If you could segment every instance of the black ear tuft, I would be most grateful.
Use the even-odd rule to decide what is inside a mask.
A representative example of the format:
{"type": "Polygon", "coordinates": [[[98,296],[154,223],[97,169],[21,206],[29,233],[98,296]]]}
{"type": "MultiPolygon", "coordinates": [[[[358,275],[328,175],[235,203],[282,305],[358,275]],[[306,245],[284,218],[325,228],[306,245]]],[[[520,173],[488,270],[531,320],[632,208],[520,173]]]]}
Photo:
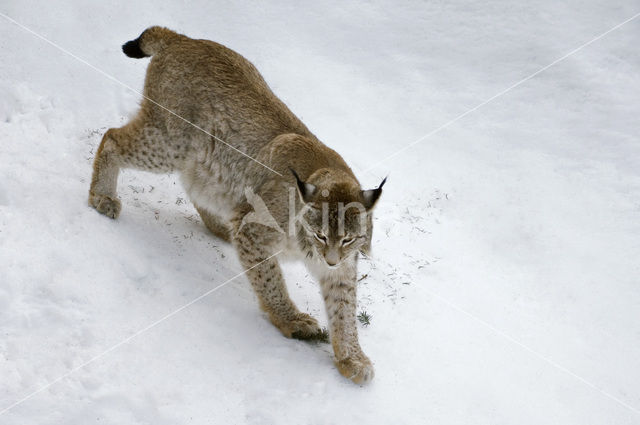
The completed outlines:
{"type": "Polygon", "coordinates": [[[386,182],[387,178],[386,176],[376,189],[365,190],[361,191],[363,199],[363,205],[368,211],[374,207],[382,192],[382,188],[386,182]]]}
{"type": "Polygon", "coordinates": [[[296,171],[292,167],[288,167],[294,176],[296,180],[297,186],[302,200],[306,203],[310,202],[317,189],[315,185],[302,181],[299,177],[296,171]]]}

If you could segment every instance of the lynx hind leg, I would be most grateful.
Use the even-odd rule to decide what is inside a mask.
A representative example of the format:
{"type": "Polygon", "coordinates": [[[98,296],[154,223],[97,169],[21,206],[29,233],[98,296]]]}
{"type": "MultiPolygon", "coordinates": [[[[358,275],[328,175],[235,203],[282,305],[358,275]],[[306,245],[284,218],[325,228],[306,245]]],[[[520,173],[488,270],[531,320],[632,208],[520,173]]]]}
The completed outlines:
{"type": "Polygon", "coordinates": [[[222,221],[222,219],[214,214],[210,213],[206,210],[194,204],[194,206],[198,212],[205,226],[217,237],[222,240],[226,242],[231,242],[231,231],[228,225],[222,221]]]}
{"type": "Polygon", "coordinates": [[[117,218],[121,208],[121,204],[117,197],[117,180],[121,164],[120,149],[116,140],[115,135],[118,129],[109,129],[104,135],[94,158],[92,179],[89,192],[89,204],[99,212],[113,219],[117,218]]]}
{"type": "Polygon", "coordinates": [[[276,257],[278,242],[282,235],[275,230],[259,224],[251,223],[242,225],[242,214],[238,220],[233,219],[234,234],[232,240],[247,276],[258,298],[261,308],[268,314],[271,321],[281,332],[285,336],[289,338],[312,340],[322,339],[325,334],[321,329],[316,319],[306,313],[300,312],[289,296],[282,273],[276,257]]]}
{"type": "Polygon", "coordinates": [[[170,151],[160,132],[153,127],[138,121],[134,121],[121,128],[113,128],[108,130],[103,137],[94,159],[93,172],[89,193],[89,204],[99,212],[111,218],[117,218],[121,209],[121,204],[117,197],[117,182],[120,168],[132,168],[155,172],[168,172],[173,170],[176,161],[183,157],[170,151]]]}

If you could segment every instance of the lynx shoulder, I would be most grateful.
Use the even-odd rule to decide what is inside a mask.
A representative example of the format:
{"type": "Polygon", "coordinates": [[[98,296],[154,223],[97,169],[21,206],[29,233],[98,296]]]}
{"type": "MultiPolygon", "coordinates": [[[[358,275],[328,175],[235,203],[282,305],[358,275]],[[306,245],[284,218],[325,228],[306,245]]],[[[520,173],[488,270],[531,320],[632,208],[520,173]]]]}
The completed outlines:
{"type": "Polygon", "coordinates": [[[316,340],[324,335],[316,319],[298,309],[289,297],[278,260],[281,255],[297,255],[319,281],[329,320],[329,332],[337,367],[344,376],[358,383],[366,382],[373,378],[373,366],[359,345],[356,324],[356,272],[358,253],[368,251],[371,242],[372,211],[382,191],[383,181],[377,189],[363,190],[354,174],[340,155],[320,142],[272,91],[255,67],[239,54],[213,41],[192,39],[162,27],[151,27],[123,46],[124,53],[133,58],[152,57],[147,70],[143,99],[137,115],[124,127],[108,129],[96,153],[88,203],[102,214],[115,219],[122,209],[116,193],[119,169],[131,168],[161,173],[176,172],[207,227],[218,237],[233,244],[262,308],[276,327],[287,337],[316,340]]]}

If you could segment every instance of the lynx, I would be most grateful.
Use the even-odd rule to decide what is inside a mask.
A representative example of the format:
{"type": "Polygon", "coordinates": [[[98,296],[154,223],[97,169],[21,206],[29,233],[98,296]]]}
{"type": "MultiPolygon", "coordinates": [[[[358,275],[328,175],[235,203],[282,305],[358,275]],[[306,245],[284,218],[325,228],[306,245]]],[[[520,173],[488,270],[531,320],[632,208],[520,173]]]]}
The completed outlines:
{"type": "Polygon", "coordinates": [[[357,263],[359,252],[369,252],[371,241],[373,207],[381,195],[383,182],[375,189],[363,190],[352,171],[338,153],[321,143],[272,91],[254,66],[241,55],[218,43],[190,38],[156,25],[147,29],[138,38],[123,44],[123,53],[132,58],[152,57],[147,69],[143,99],[137,115],[123,127],[109,129],[104,135],[95,157],[88,204],[110,218],[117,218],[122,208],[116,192],[120,168],[131,168],[160,173],[178,172],[184,188],[208,229],[219,238],[232,244],[263,309],[271,321],[287,338],[316,339],[324,335],[317,320],[298,309],[289,297],[278,260],[279,256],[291,256],[302,260],[320,284],[329,321],[329,335],[334,351],[336,365],[341,374],[357,383],[369,382],[374,376],[372,364],[359,345],[356,321],[357,263]],[[269,220],[255,219],[257,209],[268,212],[269,220]]]}

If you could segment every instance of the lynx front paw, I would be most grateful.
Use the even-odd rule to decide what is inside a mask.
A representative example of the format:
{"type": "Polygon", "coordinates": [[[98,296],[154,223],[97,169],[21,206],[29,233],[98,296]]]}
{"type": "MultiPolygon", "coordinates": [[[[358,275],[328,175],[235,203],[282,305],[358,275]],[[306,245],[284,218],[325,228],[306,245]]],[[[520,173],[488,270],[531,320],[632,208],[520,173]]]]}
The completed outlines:
{"type": "Polygon", "coordinates": [[[370,382],[374,376],[374,370],[371,362],[367,356],[362,353],[358,354],[336,362],[336,365],[341,374],[347,378],[350,379],[357,384],[364,384],[370,382]]]}
{"type": "Polygon", "coordinates": [[[119,200],[105,195],[99,195],[90,193],[89,198],[89,205],[96,209],[100,213],[105,215],[110,218],[114,219],[118,217],[121,209],[121,204],[119,200]]]}
{"type": "Polygon", "coordinates": [[[327,332],[321,329],[316,319],[305,313],[297,313],[293,319],[285,320],[272,320],[273,322],[283,334],[285,337],[292,338],[303,340],[315,340],[328,341],[328,336],[327,332]]]}

